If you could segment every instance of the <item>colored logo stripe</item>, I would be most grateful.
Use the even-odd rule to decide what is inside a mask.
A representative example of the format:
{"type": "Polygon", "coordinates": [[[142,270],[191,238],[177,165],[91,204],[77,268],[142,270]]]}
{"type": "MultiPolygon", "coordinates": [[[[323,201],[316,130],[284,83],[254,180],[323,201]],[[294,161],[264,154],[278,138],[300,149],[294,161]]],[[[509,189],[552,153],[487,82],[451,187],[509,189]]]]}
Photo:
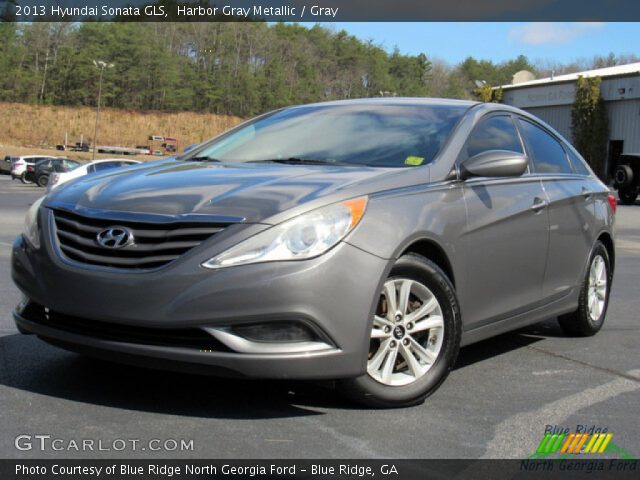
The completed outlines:
{"type": "Polygon", "coordinates": [[[552,454],[556,453],[565,454],[578,454],[583,453],[587,454],[604,453],[613,436],[611,433],[589,434],[583,434],[573,433],[568,435],[563,433],[561,434],[545,434],[536,451],[537,454],[552,454]]]}
{"type": "Polygon", "coordinates": [[[563,455],[565,453],[573,454],[577,454],[581,452],[581,449],[584,444],[589,436],[589,434],[571,434],[564,443],[560,451],[563,455]]]}
{"type": "Polygon", "coordinates": [[[589,437],[589,435],[587,434],[583,434],[582,437],[574,448],[572,453],[576,454],[580,453],[583,447],[583,446],[589,437]]]}
{"type": "Polygon", "coordinates": [[[562,442],[566,436],[566,434],[546,434],[538,447],[536,453],[555,453],[559,449],[562,444],[562,442]]]}
{"type": "Polygon", "coordinates": [[[607,434],[601,433],[603,434],[594,434],[592,439],[590,441],[585,450],[585,453],[604,453],[607,446],[611,440],[613,436],[611,433],[607,434]]]}

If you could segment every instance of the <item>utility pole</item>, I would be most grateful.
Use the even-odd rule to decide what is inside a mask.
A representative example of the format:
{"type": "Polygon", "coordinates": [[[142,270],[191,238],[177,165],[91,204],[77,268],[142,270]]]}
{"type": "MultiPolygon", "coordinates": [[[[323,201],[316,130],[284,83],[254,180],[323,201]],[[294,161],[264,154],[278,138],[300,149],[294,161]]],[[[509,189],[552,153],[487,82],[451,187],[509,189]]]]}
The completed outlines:
{"type": "Polygon", "coordinates": [[[95,160],[95,156],[97,148],[97,142],[99,126],[99,121],[101,101],[101,89],[102,85],[103,75],[105,68],[113,68],[114,64],[107,63],[101,60],[93,60],[94,66],[99,69],[99,85],[97,105],[96,118],[95,126],[94,130],[93,149],[92,160],[95,160]]]}

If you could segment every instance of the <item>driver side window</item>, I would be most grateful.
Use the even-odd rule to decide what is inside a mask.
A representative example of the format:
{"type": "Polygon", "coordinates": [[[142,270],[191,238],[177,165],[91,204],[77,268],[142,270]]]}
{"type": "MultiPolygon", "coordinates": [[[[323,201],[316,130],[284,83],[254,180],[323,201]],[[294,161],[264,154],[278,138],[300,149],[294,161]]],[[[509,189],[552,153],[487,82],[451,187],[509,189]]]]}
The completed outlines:
{"type": "Polygon", "coordinates": [[[481,153],[492,150],[505,150],[524,154],[524,150],[515,126],[511,117],[507,115],[495,115],[480,121],[475,127],[469,136],[465,145],[460,154],[459,161],[463,161],[481,153]]]}

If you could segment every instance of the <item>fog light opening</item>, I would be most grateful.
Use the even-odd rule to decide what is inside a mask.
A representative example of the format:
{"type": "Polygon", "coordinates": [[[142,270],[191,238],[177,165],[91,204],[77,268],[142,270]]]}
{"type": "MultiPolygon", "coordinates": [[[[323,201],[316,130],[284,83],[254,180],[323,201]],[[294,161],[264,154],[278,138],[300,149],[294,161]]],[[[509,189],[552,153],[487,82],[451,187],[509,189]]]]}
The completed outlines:
{"type": "Polygon", "coordinates": [[[266,323],[245,325],[239,325],[232,327],[233,333],[253,342],[276,343],[288,343],[309,342],[318,341],[319,337],[310,327],[298,322],[270,322],[266,323]]]}

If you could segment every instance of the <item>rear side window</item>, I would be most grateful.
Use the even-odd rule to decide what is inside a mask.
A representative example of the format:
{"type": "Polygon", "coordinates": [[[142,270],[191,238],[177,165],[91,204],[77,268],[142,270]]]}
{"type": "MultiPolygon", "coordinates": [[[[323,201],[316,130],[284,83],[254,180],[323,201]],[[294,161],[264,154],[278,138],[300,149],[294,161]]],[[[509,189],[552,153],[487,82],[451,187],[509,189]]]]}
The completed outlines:
{"type": "Polygon", "coordinates": [[[121,162],[105,162],[101,163],[98,163],[93,166],[95,172],[96,171],[101,171],[109,169],[116,168],[121,166],[121,162]]]}
{"type": "Polygon", "coordinates": [[[58,160],[53,163],[53,170],[56,172],[64,172],[66,171],[65,166],[65,164],[63,160],[58,160]]]}
{"type": "Polygon", "coordinates": [[[580,175],[590,175],[591,173],[588,168],[584,159],[576,154],[571,148],[567,148],[568,155],[576,173],[580,175]]]}
{"type": "Polygon", "coordinates": [[[68,160],[64,160],[63,162],[65,170],[68,171],[72,170],[74,169],[80,165],[80,163],[74,161],[68,160]]]}
{"type": "Polygon", "coordinates": [[[514,124],[510,116],[504,115],[500,115],[481,120],[471,133],[461,154],[461,160],[465,160],[481,153],[492,150],[505,150],[520,153],[524,153],[523,148],[514,124]]]}
{"type": "Polygon", "coordinates": [[[562,173],[573,173],[564,149],[558,141],[541,128],[525,120],[519,119],[520,124],[523,136],[531,152],[536,173],[549,173],[553,174],[562,173]]]}

